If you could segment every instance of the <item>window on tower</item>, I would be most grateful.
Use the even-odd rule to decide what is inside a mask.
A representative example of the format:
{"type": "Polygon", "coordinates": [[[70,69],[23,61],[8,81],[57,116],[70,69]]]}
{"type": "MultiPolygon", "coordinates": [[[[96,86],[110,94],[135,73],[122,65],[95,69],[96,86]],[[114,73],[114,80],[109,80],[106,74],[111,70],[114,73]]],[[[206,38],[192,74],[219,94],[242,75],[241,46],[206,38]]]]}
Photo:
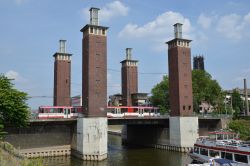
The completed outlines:
{"type": "Polygon", "coordinates": [[[188,108],[188,110],[191,110],[191,105],[189,105],[188,108]]]}

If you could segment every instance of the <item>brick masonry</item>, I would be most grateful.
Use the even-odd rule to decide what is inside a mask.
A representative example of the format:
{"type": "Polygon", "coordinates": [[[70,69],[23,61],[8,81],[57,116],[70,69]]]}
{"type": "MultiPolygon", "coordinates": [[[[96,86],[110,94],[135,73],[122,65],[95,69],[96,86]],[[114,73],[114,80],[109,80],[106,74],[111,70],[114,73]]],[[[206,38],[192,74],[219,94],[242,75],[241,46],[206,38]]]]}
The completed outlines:
{"type": "Polygon", "coordinates": [[[54,56],[55,57],[54,68],[54,106],[70,106],[71,104],[70,94],[71,86],[71,62],[70,60],[66,60],[56,59],[57,56],[63,56],[67,57],[71,56],[71,54],[61,53],[55,53],[54,56]]]}
{"type": "Polygon", "coordinates": [[[107,93],[107,40],[106,33],[107,27],[98,26],[94,25],[89,25],[89,24],[82,28],[81,32],[83,32],[82,47],[82,93],[83,98],[82,99],[83,107],[86,117],[106,117],[107,93]]]}
{"type": "Polygon", "coordinates": [[[192,86],[192,82],[191,61],[191,50],[189,46],[189,44],[190,40],[182,39],[175,39],[168,42],[167,42],[169,46],[168,52],[169,74],[169,83],[170,105],[170,111],[171,109],[170,115],[173,116],[191,116],[193,112],[193,105],[192,86]],[[181,44],[182,42],[183,44],[182,46],[181,44]]]}

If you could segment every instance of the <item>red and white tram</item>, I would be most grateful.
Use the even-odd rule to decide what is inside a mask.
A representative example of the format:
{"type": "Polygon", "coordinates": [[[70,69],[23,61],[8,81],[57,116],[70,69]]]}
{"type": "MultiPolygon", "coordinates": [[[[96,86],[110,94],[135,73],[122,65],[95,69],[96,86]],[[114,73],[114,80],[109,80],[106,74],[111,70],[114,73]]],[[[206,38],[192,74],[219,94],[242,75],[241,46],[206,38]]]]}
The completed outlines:
{"type": "MultiPolygon", "coordinates": [[[[107,117],[110,118],[117,118],[136,117],[155,117],[160,116],[159,109],[158,107],[152,107],[132,106],[130,107],[126,106],[111,106],[107,107],[107,117]]],[[[54,119],[73,118],[77,118],[79,114],[83,112],[81,106],[40,106],[38,112],[38,119],[54,119]]]]}
{"type": "Polygon", "coordinates": [[[38,112],[38,119],[53,119],[70,118],[77,118],[79,113],[83,112],[82,111],[82,108],[80,106],[76,107],[68,106],[40,106],[38,112]]]}
{"type": "Polygon", "coordinates": [[[158,107],[139,106],[129,106],[131,107],[125,106],[110,106],[106,108],[108,109],[107,113],[107,117],[110,118],[115,118],[132,117],[151,117],[160,116],[159,109],[158,107]]]}

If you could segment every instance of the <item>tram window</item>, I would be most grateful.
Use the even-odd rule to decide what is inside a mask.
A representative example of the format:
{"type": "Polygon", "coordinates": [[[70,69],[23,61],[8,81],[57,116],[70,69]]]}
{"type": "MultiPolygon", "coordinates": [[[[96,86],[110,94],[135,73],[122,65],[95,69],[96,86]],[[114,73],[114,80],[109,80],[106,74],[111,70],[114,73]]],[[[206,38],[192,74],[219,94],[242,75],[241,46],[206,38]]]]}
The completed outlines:
{"type": "Polygon", "coordinates": [[[63,109],[62,108],[58,108],[58,112],[61,113],[63,113],[63,109]]]}
{"type": "Polygon", "coordinates": [[[201,148],[200,150],[200,154],[208,156],[208,150],[206,149],[201,148]]]}
{"type": "Polygon", "coordinates": [[[52,107],[49,112],[52,113],[54,113],[54,109],[52,107]]]}
{"type": "Polygon", "coordinates": [[[75,113],[77,112],[76,109],[77,108],[72,108],[72,111],[70,112],[75,113]]]}
{"type": "Polygon", "coordinates": [[[199,147],[194,147],[194,152],[198,154],[199,154],[199,147]]]}
{"type": "Polygon", "coordinates": [[[219,156],[219,151],[209,150],[209,154],[211,158],[212,157],[219,156]]]}
{"type": "Polygon", "coordinates": [[[244,163],[248,163],[247,155],[234,154],[235,156],[235,161],[244,163]]]}
{"type": "Polygon", "coordinates": [[[44,109],[42,108],[40,108],[39,111],[39,113],[44,113],[44,109]]]}

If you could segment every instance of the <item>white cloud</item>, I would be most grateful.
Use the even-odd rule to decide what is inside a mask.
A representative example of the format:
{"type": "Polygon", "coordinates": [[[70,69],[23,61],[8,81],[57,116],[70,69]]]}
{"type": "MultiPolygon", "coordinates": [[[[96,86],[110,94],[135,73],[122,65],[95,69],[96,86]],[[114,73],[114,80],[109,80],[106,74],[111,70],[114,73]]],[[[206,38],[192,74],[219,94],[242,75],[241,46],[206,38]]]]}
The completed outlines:
{"type": "Polygon", "coordinates": [[[192,29],[190,21],[181,14],[176,12],[170,11],[168,11],[164,13],[155,18],[155,20],[149,22],[141,26],[134,24],[130,23],[125,26],[119,34],[119,37],[123,38],[127,38],[131,39],[136,38],[147,38],[151,40],[155,43],[155,45],[153,49],[156,50],[160,51],[164,49],[166,49],[165,42],[173,38],[174,34],[174,30],[173,25],[178,22],[183,24],[183,34],[184,38],[188,38],[190,35],[191,29],[192,29]]]}
{"type": "Polygon", "coordinates": [[[232,14],[226,15],[220,18],[216,30],[222,34],[226,37],[230,39],[239,40],[243,38],[244,37],[250,37],[250,32],[249,28],[250,24],[250,13],[246,14],[248,15],[243,16],[236,14],[232,14]]]}
{"type": "Polygon", "coordinates": [[[203,27],[205,29],[211,28],[210,27],[211,25],[213,20],[212,17],[205,16],[202,12],[202,15],[201,13],[198,19],[197,23],[203,27]]]}
{"type": "Polygon", "coordinates": [[[9,78],[10,79],[14,79],[14,81],[19,82],[26,82],[27,80],[21,76],[18,72],[11,70],[9,70],[9,71],[5,73],[5,76],[9,78]]]}
{"type": "MultiPolygon", "coordinates": [[[[103,7],[100,9],[99,13],[100,21],[108,21],[113,18],[121,16],[127,16],[129,11],[129,7],[124,4],[120,1],[114,1],[112,2],[107,4],[103,7]]],[[[82,16],[83,14],[84,19],[89,20],[89,8],[91,7],[86,7],[88,8],[84,8],[81,10],[82,16]]]]}
{"type": "Polygon", "coordinates": [[[183,32],[184,34],[188,34],[190,32],[191,28],[191,26],[190,21],[179,13],[168,11],[158,16],[156,19],[141,26],[139,26],[136,24],[130,24],[132,23],[127,24],[124,28],[119,34],[120,37],[129,37],[136,38],[154,36],[160,36],[164,35],[165,37],[168,36],[173,36],[173,25],[178,22],[184,24],[183,27],[183,32]]]}

